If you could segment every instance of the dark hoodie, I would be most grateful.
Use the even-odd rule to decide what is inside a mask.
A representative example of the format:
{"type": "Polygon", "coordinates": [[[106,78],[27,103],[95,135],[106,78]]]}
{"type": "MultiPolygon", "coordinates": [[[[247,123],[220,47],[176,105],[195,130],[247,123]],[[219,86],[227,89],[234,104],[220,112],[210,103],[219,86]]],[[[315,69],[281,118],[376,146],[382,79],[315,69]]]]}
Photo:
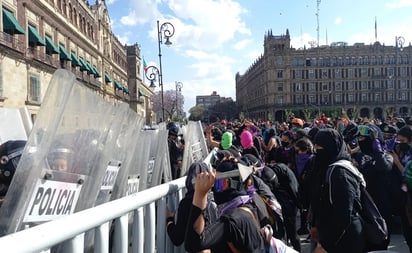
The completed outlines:
{"type": "Polygon", "coordinates": [[[364,242],[361,231],[362,227],[361,222],[355,210],[359,204],[360,192],[360,186],[357,179],[348,171],[344,167],[336,166],[330,176],[329,182],[326,182],[326,175],[329,165],[339,160],[350,160],[350,157],[346,149],[346,145],[341,134],[333,129],[322,129],[314,136],[314,144],[322,147],[325,149],[317,149],[314,164],[314,171],[312,181],[314,182],[313,189],[311,196],[311,203],[313,215],[313,225],[318,231],[319,241],[326,251],[330,253],[344,252],[359,253],[363,252],[364,242]],[[331,196],[332,204],[330,201],[331,196]]]}

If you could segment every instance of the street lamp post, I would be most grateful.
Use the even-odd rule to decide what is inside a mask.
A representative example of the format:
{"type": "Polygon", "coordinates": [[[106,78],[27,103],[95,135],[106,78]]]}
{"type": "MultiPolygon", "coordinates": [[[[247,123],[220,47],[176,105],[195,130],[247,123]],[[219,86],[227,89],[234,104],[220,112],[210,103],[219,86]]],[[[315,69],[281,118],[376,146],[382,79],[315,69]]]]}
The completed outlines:
{"type": "Polygon", "coordinates": [[[156,87],[154,82],[157,78],[160,84],[160,72],[158,68],[154,66],[148,66],[146,70],[145,69],[145,74],[146,78],[150,81],[150,88],[154,88],[156,87]]]}
{"type": "Polygon", "coordinates": [[[161,88],[161,97],[162,117],[162,121],[166,120],[165,119],[164,99],[163,86],[162,66],[161,55],[162,57],[161,50],[161,45],[163,42],[163,37],[165,40],[164,45],[169,46],[173,43],[168,39],[173,36],[175,31],[174,27],[171,23],[167,22],[166,22],[161,25],[159,25],[159,21],[157,21],[158,42],[158,46],[159,66],[159,85],[161,88]]]}
{"type": "Polygon", "coordinates": [[[178,92],[180,93],[183,86],[183,83],[181,82],[177,82],[176,80],[175,84],[176,88],[176,109],[177,119],[179,116],[179,110],[178,105],[179,107],[178,100],[178,92]]]}
{"type": "Polygon", "coordinates": [[[398,67],[398,51],[403,49],[403,45],[405,42],[405,41],[404,37],[400,36],[395,36],[396,46],[396,50],[395,69],[395,74],[394,72],[395,80],[395,84],[394,88],[395,92],[395,111],[397,117],[399,112],[398,107],[398,67]]]}

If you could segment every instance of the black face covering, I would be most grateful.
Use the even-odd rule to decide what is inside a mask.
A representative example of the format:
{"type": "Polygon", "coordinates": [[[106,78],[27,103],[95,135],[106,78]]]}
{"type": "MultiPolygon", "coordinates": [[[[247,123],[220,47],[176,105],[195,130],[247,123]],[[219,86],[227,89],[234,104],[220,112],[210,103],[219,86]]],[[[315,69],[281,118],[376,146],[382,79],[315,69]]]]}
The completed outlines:
{"type": "Polygon", "coordinates": [[[318,149],[316,150],[315,159],[315,166],[318,168],[323,168],[329,166],[331,162],[331,157],[327,150],[325,149],[318,149]]]}
{"type": "Polygon", "coordinates": [[[398,144],[400,149],[400,150],[405,152],[411,149],[410,145],[407,143],[400,143],[398,144]]]}
{"type": "Polygon", "coordinates": [[[362,152],[363,153],[369,155],[373,153],[373,144],[371,139],[366,138],[365,140],[359,141],[358,140],[358,144],[362,152]]]}
{"type": "Polygon", "coordinates": [[[287,147],[289,144],[289,142],[283,141],[281,141],[281,145],[284,147],[287,147]]]}

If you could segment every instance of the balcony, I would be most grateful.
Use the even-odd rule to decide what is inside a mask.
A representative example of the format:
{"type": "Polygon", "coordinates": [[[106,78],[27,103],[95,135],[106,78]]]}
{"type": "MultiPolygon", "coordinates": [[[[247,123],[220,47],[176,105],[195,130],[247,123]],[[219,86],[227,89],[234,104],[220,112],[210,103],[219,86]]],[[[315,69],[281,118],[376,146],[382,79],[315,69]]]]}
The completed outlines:
{"type": "Polygon", "coordinates": [[[0,44],[5,46],[16,51],[23,53],[25,50],[24,42],[17,39],[14,36],[4,32],[0,32],[0,44]]]}

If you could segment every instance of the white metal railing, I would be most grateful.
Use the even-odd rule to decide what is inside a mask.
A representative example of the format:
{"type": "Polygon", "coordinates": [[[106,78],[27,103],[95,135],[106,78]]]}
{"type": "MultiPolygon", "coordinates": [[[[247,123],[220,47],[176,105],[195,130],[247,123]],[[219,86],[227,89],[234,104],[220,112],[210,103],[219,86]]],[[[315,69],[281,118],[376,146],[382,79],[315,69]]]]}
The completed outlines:
{"type": "Polygon", "coordinates": [[[167,250],[166,236],[166,201],[167,197],[173,198],[175,204],[181,199],[186,177],[182,177],[174,181],[150,188],[132,195],[108,202],[104,204],[69,215],[28,229],[4,236],[0,238],[0,247],[1,251],[18,253],[23,252],[37,252],[47,250],[56,245],[63,245],[65,252],[84,252],[84,243],[85,233],[94,229],[94,252],[104,253],[110,251],[109,246],[109,241],[112,240],[112,252],[120,253],[125,252],[142,253],[171,252],[167,250]],[[131,235],[129,235],[129,214],[133,214],[133,221],[131,231],[131,235]],[[114,219],[114,232],[110,235],[110,226],[114,219]],[[131,245],[131,251],[129,251],[129,242],[131,245]],[[158,211],[156,215],[156,207],[158,211]],[[130,242],[128,238],[132,238],[130,242]]]}

